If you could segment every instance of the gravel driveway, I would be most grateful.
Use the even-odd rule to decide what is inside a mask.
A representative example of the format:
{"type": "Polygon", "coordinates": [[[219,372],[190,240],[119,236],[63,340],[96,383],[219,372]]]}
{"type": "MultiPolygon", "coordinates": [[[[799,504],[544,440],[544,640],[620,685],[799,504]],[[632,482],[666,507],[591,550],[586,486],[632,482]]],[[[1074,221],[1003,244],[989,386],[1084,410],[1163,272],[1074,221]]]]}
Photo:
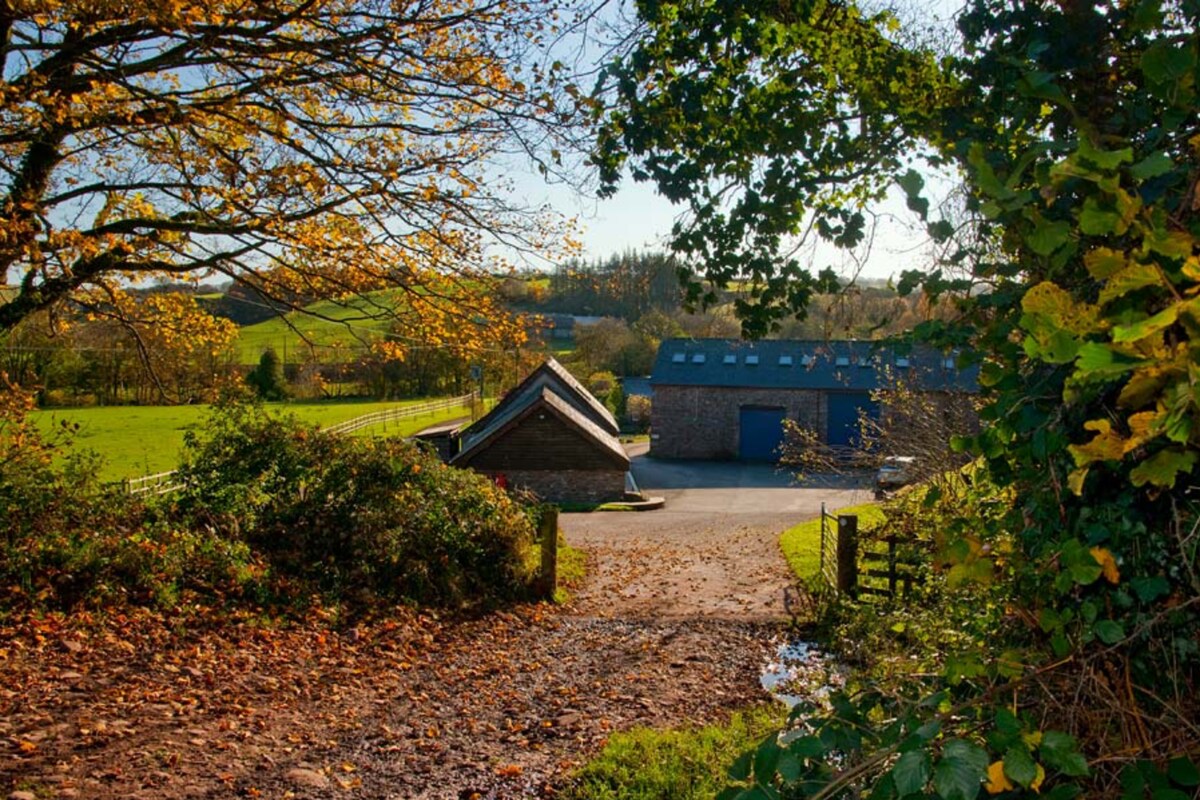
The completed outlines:
{"type": "Polygon", "coordinates": [[[623,617],[676,618],[697,616],[748,621],[783,618],[782,597],[792,578],[778,546],[779,533],[798,522],[818,516],[823,501],[830,510],[869,501],[872,493],[862,483],[839,477],[796,485],[790,475],[769,465],[734,462],[663,461],[646,457],[646,444],[628,446],[635,480],[645,494],[666,497],[666,507],[657,511],[564,514],[560,523],[569,543],[590,553],[589,579],[579,593],[575,613],[623,617]]]}

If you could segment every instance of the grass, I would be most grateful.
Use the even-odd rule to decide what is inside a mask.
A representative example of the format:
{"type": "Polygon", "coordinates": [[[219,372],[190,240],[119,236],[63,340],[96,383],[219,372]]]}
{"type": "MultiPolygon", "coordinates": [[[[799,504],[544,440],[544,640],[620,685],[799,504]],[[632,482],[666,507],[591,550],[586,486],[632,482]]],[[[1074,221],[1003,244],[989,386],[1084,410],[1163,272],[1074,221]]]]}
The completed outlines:
{"type": "Polygon", "coordinates": [[[733,714],[727,724],[664,730],[638,728],[613,735],[598,756],[578,771],[562,796],[568,800],[711,800],[727,783],[727,771],[736,758],[782,724],[787,714],[781,704],[758,706],[733,714]]]}
{"type": "Polygon", "coordinates": [[[348,359],[350,350],[361,348],[364,343],[379,339],[388,328],[397,290],[385,290],[352,297],[339,301],[321,301],[308,306],[302,311],[289,313],[284,317],[276,317],[241,328],[237,343],[239,362],[243,364],[256,364],[265,348],[272,347],[282,359],[286,353],[289,361],[297,360],[292,355],[307,351],[309,341],[318,345],[321,357],[330,358],[329,350],[338,347],[344,348],[348,359]]]}
{"type": "MultiPolygon", "coordinates": [[[[121,406],[55,409],[35,412],[30,417],[47,434],[62,427],[63,423],[79,425],[78,430],[71,439],[70,448],[82,451],[93,450],[105,459],[100,471],[101,480],[114,480],[173,469],[187,431],[202,427],[210,407],[203,405],[187,406],[121,406]]],[[[329,425],[379,410],[427,402],[427,398],[397,402],[353,401],[319,401],[271,403],[266,405],[273,413],[292,414],[305,423],[329,425]]],[[[364,429],[363,435],[408,435],[436,423],[469,414],[469,408],[463,407],[364,429]]]]}
{"type": "MultiPolygon", "coordinates": [[[[797,524],[783,533],[780,538],[780,546],[792,572],[803,582],[816,578],[820,569],[820,550],[821,518],[818,518],[797,524]]],[[[837,509],[836,514],[858,515],[860,528],[884,521],[882,512],[877,504],[870,503],[861,505],[837,509]]]]}

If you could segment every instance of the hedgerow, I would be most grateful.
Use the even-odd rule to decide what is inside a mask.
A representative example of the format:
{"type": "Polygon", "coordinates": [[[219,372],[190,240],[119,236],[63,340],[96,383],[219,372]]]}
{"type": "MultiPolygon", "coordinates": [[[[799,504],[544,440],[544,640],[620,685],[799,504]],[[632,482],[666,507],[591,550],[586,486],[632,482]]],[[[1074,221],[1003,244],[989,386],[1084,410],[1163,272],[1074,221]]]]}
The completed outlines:
{"type": "Polygon", "coordinates": [[[165,611],[236,606],[286,612],[316,603],[330,604],[356,615],[400,602],[451,606],[508,600],[526,595],[531,577],[532,511],[475,474],[445,467],[435,457],[401,441],[332,436],[293,421],[272,418],[259,407],[235,404],[218,407],[202,431],[189,435],[178,479],[183,489],[160,497],[138,498],[96,480],[97,459],[75,456],[56,463],[54,448],[24,418],[28,398],[9,386],[0,437],[0,515],[5,521],[0,546],[0,579],[6,587],[5,608],[57,610],[144,605],[165,611]]]}

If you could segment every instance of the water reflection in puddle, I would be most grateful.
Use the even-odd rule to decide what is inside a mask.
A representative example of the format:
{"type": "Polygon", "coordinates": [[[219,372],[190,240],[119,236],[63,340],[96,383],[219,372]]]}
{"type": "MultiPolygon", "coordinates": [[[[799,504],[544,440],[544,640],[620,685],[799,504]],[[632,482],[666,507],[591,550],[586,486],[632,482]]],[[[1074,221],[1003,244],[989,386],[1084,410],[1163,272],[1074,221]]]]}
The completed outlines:
{"type": "Polygon", "coordinates": [[[830,656],[823,653],[810,641],[785,641],[775,643],[774,655],[765,666],[760,676],[760,683],[764,690],[791,708],[805,700],[821,704],[830,693],[845,686],[845,673],[841,666],[830,656]]]}

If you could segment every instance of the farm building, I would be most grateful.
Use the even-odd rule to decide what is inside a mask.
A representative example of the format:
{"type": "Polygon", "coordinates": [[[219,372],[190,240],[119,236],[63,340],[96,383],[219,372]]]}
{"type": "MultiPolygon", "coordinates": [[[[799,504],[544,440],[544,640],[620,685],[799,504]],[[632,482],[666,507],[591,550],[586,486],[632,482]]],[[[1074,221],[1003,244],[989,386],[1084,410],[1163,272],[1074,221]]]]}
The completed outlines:
{"type": "Polygon", "coordinates": [[[977,369],[958,369],[953,356],[927,348],[911,348],[907,353],[860,341],[806,341],[782,340],[751,342],[718,339],[675,339],[662,342],[651,380],[654,392],[651,420],[651,456],[670,458],[774,460],[783,438],[783,420],[789,419],[814,432],[830,445],[855,446],[859,411],[877,417],[880,411],[870,394],[891,380],[901,380],[924,391],[945,393],[977,391],[977,369]]]}
{"type": "Polygon", "coordinates": [[[525,488],[549,501],[589,503],[623,499],[629,459],[616,437],[618,426],[611,414],[557,362],[550,358],[500,401],[490,412],[461,433],[459,451],[449,463],[485,474],[513,488],[525,488]]]}

